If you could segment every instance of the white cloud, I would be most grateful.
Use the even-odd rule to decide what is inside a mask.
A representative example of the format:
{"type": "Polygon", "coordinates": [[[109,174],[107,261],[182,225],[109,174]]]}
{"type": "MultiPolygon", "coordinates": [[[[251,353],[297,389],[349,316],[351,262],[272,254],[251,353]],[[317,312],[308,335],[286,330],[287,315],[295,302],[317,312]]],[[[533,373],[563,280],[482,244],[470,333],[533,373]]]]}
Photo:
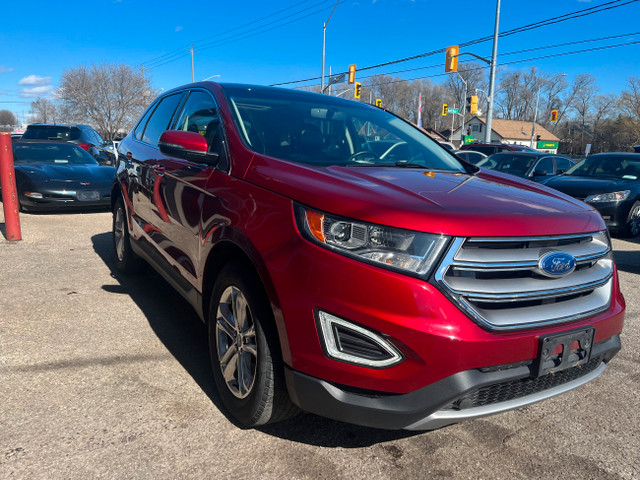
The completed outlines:
{"type": "Polygon", "coordinates": [[[8,67],[8,68],[3,65],[0,65],[0,74],[4,73],[8,73],[13,71],[14,69],[10,67],[8,67]]]}
{"type": "Polygon", "coordinates": [[[176,26],[175,28],[175,32],[179,32],[184,29],[183,28],[182,26],[176,26]]]}
{"type": "Polygon", "coordinates": [[[23,78],[18,82],[18,85],[43,86],[47,85],[51,83],[51,77],[43,77],[35,75],[30,75],[23,78]]]}
{"type": "Polygon", "coordinates": [[[41,97],[45,96],[49,94],[54,90],[54,86],[49,85],[47,86],[39,86],[31,88],[26,88],[21,90],[19,96],[23,98],[32,98],[41,97]]]}

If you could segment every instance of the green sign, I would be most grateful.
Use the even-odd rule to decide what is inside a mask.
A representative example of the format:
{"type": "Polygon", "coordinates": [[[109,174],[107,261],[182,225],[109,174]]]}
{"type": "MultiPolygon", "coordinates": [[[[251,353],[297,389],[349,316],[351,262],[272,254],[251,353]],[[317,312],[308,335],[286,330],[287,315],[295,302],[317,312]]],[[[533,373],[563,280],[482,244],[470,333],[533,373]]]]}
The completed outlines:
{"type": "Polygon", "coordinates": [[[539,141],[538,143],[537,141],[537,149],[557,149],[558,147],[558,142],[543,142],[539,141]]]}
{"type": "Polygon", "coordinates": [[[447,109],[448,113],[459,113],[459,109],[457,108],[449,108],[447,109]]]}
{"type": "Polygon", "coordinates": [[[463,139],[463,143],[466,144],[468,144],[473,143],[474,139],[474,136],[468,135],[464,135],[463,139]]]}

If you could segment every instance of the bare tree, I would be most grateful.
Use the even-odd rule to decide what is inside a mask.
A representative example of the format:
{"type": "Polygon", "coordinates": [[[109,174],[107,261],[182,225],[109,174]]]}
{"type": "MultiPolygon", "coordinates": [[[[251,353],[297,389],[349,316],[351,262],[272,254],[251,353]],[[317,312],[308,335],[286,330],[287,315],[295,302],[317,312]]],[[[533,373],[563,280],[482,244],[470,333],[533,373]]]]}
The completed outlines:
{"type": "Polygon", "coordinates": [[[0,131],[7,132],[13,130],[13,126],[17,125],[17,120],[15,115],[11,111],[7,110],[0,110],[0,131]]]}
{"type": "Polygon", "coordinates": [[[592,152],[602,152],[607,151],[604,139],[602,137],[600,128],[614,105],[618,102],[618,98],[614,95],[600,95],[593,98],[593,113],[591,118],[591,122],[593,126],[592,134],[593,140],[593,145],[592,152]]]}
{"type": "Polygon", "coordinates": [[[108,139],[113,139],[119,132],[128,131],[156,93],[151,91],[149,80],[142,73],[125,64],[102,64],[89,67],[81,66],[65,70],[62,74],[58,93],[61,109],[61,114],[69,123],[88,123],[95,127],[108,139]]]}
{"type": "Polygon", "coordinates": [[[630,131],[632,138],[635,137],[632,141],[633,145],[640,143],[640,77],[630,77],[627,82],[629,88],[621,92],[620,101],[623,110],[628,118],[627,127],[630,131]]]}
{"type": "Polygon", "coordinates": [[[36,100],[31,103],[31,114],[32,116],[31,121],[35,123],[56,123],[56,108],[55,104],[51,101],[47,99],[38,97],[36,100]]]}

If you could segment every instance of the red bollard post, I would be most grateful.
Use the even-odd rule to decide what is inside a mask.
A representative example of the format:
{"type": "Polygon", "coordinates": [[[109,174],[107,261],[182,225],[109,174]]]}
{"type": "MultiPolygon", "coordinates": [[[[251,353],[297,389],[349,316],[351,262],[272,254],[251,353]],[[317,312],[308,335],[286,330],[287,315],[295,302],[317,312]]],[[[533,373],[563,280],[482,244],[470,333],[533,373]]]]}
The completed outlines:
{"type": "Polygon", "coordinates": [[[16,186],[11,137],[9,133],[0,133],[0,184],[2,188],[2,198],[6,231],[6,236],[9,241],[17,241],[22,240],[21,233],[19,215],[19,205],[16,186]]]}

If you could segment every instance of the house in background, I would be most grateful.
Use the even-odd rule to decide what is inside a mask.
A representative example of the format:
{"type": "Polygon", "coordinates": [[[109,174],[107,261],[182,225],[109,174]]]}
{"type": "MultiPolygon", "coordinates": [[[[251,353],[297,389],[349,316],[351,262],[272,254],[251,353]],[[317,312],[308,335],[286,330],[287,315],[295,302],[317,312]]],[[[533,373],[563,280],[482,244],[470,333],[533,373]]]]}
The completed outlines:
{"type": "MultiPolygon", "coordinates": [[[[531,138],[532,122],[499,119],[493,118],[492,125],[491,143],[519,144],[520,145],[531,146],[531,138]]],[[[535,126],[533,148],[542,152],[553,153],[557,153],[559,138],[540,125],[536,123],[535,126]]],[[[476,143],[484,143],[486,128],[485,118],[474,116],[465,125],[465,134],[473,136],[476,143]]],[[[456,146],[460,146],[462,141],[461,134],[461,129],[457,127],[452,136],[452,141],[456,146]]]]}

